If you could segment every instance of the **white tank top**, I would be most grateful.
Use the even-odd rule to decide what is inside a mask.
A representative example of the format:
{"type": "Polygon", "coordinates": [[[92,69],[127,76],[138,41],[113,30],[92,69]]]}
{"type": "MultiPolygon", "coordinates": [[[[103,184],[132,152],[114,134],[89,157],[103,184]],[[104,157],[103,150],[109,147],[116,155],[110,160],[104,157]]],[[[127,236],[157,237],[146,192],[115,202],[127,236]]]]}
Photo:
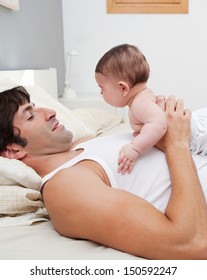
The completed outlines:
{"type": "MultiPolygon", "coordinates": [[[[118,164],[118,157],[120,148],[125,144],[130,142],[132,135],[128,133],[126,134],[117,134],[96,138],[78,145],[73,150],[82,149],[84,150],[76,157],[57,168],[43,178],[42,185],[61,169],[70,167],[83,160],[93,160],[100,164],[105,171],[110,181],[112,187],[122,189],[128,191],[145,199],[151,203],[161,211],[165,210],[171,191],[171,185],[168,167],[166,162],[164,153],[155,148],[151,149],[137,160],[131,173],[123,175],[117,172],[118,164]]],[[[193,157],[197,167],[201,183],[206,194],[207,194],[207,159],[195,154],[193,157]]]]}

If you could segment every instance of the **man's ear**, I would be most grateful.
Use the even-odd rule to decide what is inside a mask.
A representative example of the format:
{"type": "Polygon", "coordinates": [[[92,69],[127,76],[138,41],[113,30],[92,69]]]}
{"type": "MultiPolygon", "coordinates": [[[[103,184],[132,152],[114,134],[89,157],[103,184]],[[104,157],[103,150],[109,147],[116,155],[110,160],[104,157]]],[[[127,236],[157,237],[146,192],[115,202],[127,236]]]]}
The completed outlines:
{"type": "Polygon", "coordinates": [[[122,91],[122,95],[123,97],[127,96],[127,95],[129,92],[130,88],[128,84],[129,83],[127,83],[123,81],[119,81],[118,83],[119,87],[121,90],[122,91]]]}
{"type": "Polygon", "coordinates": [[[5,151],[2,152],[1,155],[2,156],[6,158],[12,159],[16,159],[20,160],[24,157],[26,153],[20,148],[22,147],[16,144],[10,144],[12,145],[8,145],[5,151]]]}

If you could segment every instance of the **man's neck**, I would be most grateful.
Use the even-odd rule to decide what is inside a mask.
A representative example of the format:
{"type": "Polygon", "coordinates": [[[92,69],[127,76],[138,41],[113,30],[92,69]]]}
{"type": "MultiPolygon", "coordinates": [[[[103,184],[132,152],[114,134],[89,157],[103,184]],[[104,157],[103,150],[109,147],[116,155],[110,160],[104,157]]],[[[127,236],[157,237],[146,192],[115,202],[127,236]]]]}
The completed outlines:
{"type": "Polygon", "coordinates": [[[22,161],[27,165],[34,169],[41,177],[43,177],[66,162],[77,156],[81,151],[82,150],[75,151],[71,150],[71,151],[64,152],[55,154],[34,156],[29,156],[25,157],[22,161]]]}
{"type": "Polygon", "coordinates": [[[68,150],[61,152],[52,154],[38,155],[39,154],[33,155],[28,155],[24,158],[22,160],[24,163],[32,168],[42,177],[43,177],[66,162],[70,160],[75,157],[83,151],[81,149],[77,150],[78,151],[72,149],[79,144],[85,142],[94,138],[94,136],[88,136],[80,139],[74,142],[68,149],[68,150]]]}

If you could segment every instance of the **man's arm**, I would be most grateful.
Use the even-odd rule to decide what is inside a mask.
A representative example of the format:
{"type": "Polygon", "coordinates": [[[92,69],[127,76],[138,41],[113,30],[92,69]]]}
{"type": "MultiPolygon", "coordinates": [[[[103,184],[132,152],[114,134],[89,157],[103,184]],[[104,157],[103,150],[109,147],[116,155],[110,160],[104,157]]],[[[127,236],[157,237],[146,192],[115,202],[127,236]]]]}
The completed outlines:
{"type": "MultiPolygon", "coordinates": [[[[168,131],[162,140],[158,144],[159,148],[165,151],[166,158],[169,166],[172,184],[172,194],[166,210],[166,216],[170,219],[173,224],[186,231],[186,236],[184,236],[183,245],[189,241],[193,244],[197,244],[198,248],[197,255],[195,258],[199,255],[200,250],[204,249],[204,252],[207,252],[206,246],[207,234],[207,208],[205,198],[201,187],[196,168],[189,149],[189,144],[191,136],[190,125],[191,111],[183,109],[183,104],[182,100],[175,101],[175,97],[171,97],[165,102],[162,96],[157,102],[163,110],[166,110],[166,115],[168,122],[168,131]]],[[[204,253],[206,259],[207,255],[204,253]]]]}

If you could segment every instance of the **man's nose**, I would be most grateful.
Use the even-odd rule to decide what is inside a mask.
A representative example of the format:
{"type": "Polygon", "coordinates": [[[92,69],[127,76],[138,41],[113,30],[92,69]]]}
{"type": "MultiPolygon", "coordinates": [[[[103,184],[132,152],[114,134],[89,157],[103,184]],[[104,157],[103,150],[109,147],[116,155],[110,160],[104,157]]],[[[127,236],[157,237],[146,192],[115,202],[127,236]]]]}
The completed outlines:
{"type": "Polygon", "coordinates": [[[45,116],[46,120],[50,120],[51,118],[56,117],[56,113],[55,110],[46,108],[41,108],[41,109],[45,116]]]}

